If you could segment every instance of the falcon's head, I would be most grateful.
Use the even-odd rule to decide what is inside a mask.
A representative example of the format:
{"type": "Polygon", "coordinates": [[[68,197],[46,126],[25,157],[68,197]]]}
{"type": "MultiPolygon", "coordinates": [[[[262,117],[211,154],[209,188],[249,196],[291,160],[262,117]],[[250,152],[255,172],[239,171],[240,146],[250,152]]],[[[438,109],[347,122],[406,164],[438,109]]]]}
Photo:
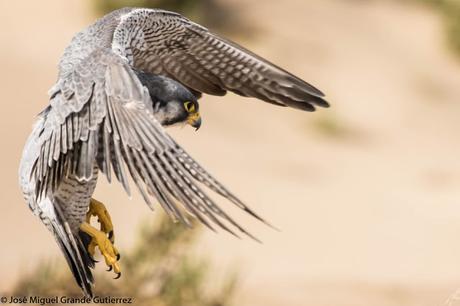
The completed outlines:
{"type": "Polygon", "coordinates": [[[136,73],[143,85],[148,89],[152,100],[154,116],[163,126],[171,126],[177,124],[188,124],[198,130],[201,125],[201,118],[199,112],[199,105],[196,97],[188,89],[178,82],[166,77],[137,71],[136,73]]]}
{"type": "Polygon", "coordinates": [[[170,100],[159,100],[156,102],[154,102],[154,107],[153,109],[155,118],[164,126],[171,126],[177,124],[188,124],[198,130],[201,125],[201,118],[199,112],[199,106],[197,100],[183,97],[170,100]]]}

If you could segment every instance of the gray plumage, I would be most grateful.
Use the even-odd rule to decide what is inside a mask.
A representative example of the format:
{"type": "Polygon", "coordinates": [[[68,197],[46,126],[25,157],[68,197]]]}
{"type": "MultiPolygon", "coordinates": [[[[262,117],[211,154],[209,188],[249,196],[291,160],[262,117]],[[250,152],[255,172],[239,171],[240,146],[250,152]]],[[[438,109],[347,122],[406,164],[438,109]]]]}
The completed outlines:
{"type": "MultiPolygon", "coordinates": [[[[65,256],[78,283],[86,295],[91,295],[92,276],[90,269],[94,264],[83,246],[79,225],[83,222],[100,170],[110,182],[114,175],[129,195],[131,190],[127,180],[131,177],[147,204],[153,208],[153,196],[171,217],[189,225],[184,210],[212,229],[216,225],[236,235],[238,231],[253,237],[217,206],[200,185],[204,185],[258,219],[264,221],[215,179],[194,160],[167,134],[162,126],[172,123],[158,108],[174,101],[196,100],[201,94],[224,95],[228,90],[243,96],[254,97],[273,104],[311,111],[317,106],[328,107],[322,93],[309,84],[234,43],[223,39],[178,14],[161,10],[125,8],[107,15],[74,37],[60,61],[58,80],[50,91],[50,105],[40,114],[25,147],[20,166],[20,183],[27,203],[53,233],[65,256]]],[[[180,121],[180,114],[176,114],[175,121],[180,121]]]]}

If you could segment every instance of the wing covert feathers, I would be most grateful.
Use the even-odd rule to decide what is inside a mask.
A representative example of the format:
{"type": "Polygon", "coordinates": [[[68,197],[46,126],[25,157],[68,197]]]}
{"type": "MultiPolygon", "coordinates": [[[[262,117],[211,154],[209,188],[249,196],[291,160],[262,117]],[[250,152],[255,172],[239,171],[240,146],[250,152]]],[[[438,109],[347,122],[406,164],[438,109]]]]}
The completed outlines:
{"type": "Polygon", "coordinates": [[[168,135],[154,117],[151,111],[151,103],[147,89],[142,86],[133,69],[168,76],[180,82],[196,94],[204,93],[216,95],[223,95],[231,91],[243,96],[252,97],[280,106],[287,106],[307,111],[314,111],[316,106],[329,107],[322,92],[306,82],[235,43],[214,34],[178,14],[159,10],[143,9],[124,9],[106,16],[91,27],[76,36],[61,61],[59,82],[50,90],[51,105],[41,114],[44,118],[44,124],[39,136],[40,149],[31,174],[36,182],[36,195],[40,199],[51,190],[56,189],[62,178],[71,174],[81,181],[89,181],[92,177],[94,167],[98,167],[110,182],[114,176],[130,195],[129,177],[133,181],[148,205],[153,208],[152,196],[156,199],[170,216],[189,225],[185,211],[197,218],[210,228],[217,226],[235,234],[241,232],[250,235],[236,223],[202,190],[200,185],[204,185],[260,220],[265,222],[202,168],[168,135]]]}
{"type": "Polygon", "coordinates": [[[211,229],[220,228],[236,236],[242,233],[257,240],[219,207],[205,191],[203,185],[262,222],[267,223],[214,178],[168,135],[153,115],[149,92],[141,83],[133,69],[149,73],[165,75],[183,84],[198,98],[203,93],[224,96],[228,90],[243,96],[252,97],[280,106],[314,111],[316,106],[329,107],[322,92],[306,82],[235,43],[214,34],[178,14],[160,10],[126,8],[107,15],[75,36],[61,59],[59,79],[50,91],[50,104],[40,115],[40,123],[33,131],[34,146],[38,143],[38,150],[30,150],[30,182],[35,182],[35,197],[29,204],[35,212],[39,202],[43,210],[40,217],[53,233],[78,283],[86,296],[92,296],[93,277],[90,268],[95,267],[84,245],[85,235],[72,232],[60,209],[59,200],[46,196],[57,189],[63,178],[70,176],[86,183],[93,178],[95,166],[105,174],[109,182],[115,177],[130,195],[130,179],[153,210],[155,198],[169,216],[190,226],[187,214],[196,218],[211,229]]]}
{"type": "Polygon", "coordinates": [[[37,181],[38,194],[43,195],[57,186],[62,177],[71,173],[81,180],[91,180],[93,166],[104,172],[110,182],[113,172],[126,191],[130,193],[129,179],[130,177],[148,205],[153,208],[152,195],[170,216],[186,224],[190,224],[184,211],[198,219],[209,228],[219,227],[235,235],[239,232],[255,238],[238,224],[213,201],[199,185],[203,184],[261,221],[266,222],[226,189],[187,154],[166,132],[153,116],[149,94],[126,61],[108,50],[94,52],[91,56],[92,64],[82,60],[81,67],[82,71],[76,71],[72,77],[73,83],[63,82],[60,89],[55,95],[46,116],[46,122],[40,137],[42,148],[32,173],[37,181]],[[93,92],[78,93],[80,82],[85,82],[93,92]]]}
{"type": "Polygon", "coordinates": [[[287,106],[307,111],[315,111],[315,106],[326,107],[330,106],[324,99],[324,94],[318,89],[290,73],[235,43],[220,37],[210,32],[205,28],[177,14],[163,11],[146,9],[136,9],[126,14],[115,30],[112,45],[115,52],[129,59],[131,65],[143,71],[165,75],[175,79],[195,91],[215,95],[224,95],[228,90],[244,96],[253,97],[280,106],[287,106]]]}

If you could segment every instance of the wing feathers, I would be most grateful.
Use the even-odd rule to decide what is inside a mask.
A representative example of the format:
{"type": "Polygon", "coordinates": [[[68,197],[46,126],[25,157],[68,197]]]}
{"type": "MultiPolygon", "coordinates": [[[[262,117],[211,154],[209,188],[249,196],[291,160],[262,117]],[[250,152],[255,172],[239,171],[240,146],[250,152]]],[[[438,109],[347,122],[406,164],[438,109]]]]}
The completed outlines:
{"type": "MultiPolygon", "coordinates": [[[[65,103],[65,95],[60,91],[52,98],[57,100],[50,109],[41,140],[42,144],[40,154],[33,172],[38,183],[38,191],[42,195],[55,188],[64,175],[73,175],[82,180],[91,179],[95,165],[104,173],[110,182],[112,170],[128,194],[130,194],[129,177],[133,179],[134,183],[148,205],[153,208],[152,194],[170,216],[190,226],[190,222],[183,213],[183,209],[214,231],[214,225],[238,237],[237,231],[256,239],[221,209],[200,187],[200,182],[261,221],[266,222],[256,214],[226,189],[191,158],[164,130],[151,113],[151,103],[149,94],[129,66],[118,56],[107,51],[91,55],[99,58],[98,64],[93,67],[92,82],[87,82],[93,91],[89,96],[86,92],[83,99],[89,98],[82,107],[73,100],[84,95],[67,93],[78,112],[71,112],[61,118],[70,108],[60,108],[58,101],[65,103]]],[[[66,84],[67,88],[79,88],[77,85],[66,84]]],[[[75,74],[73,78],[78,79],[75,74]]]]}
{"type": "Polygon", "coordinates": [[[215,95],[224,95],[228,90],[244,96],[254,97],[276,105],[293,107],[301,110],[314,111],[316,106],[329,107],[328,103],[323,99],[324,94],[317,88],[239,45],[233,42],[220,37],[179,15],[173,14],[165,14],[161,11],[145,9],[136,9],[127,14],[115,31],[113,41],[114,51],[130,59],[130,64],[140,70],[152,73],[165,75],[175,79],[195,91],[215,95]]]}
{"type": "MultiPolygon", "coordinates": [[[[131,177],[146,203],[153,209],[152,195],[156,199],[168,215],[188,226],[192,226],[184,211],[196,218],[213,231],[218,227],[238,237],[240,233],[259,241],[229,216],[198,185],[203,184],[259,219],[264,221],[228,191],[191,158],[163,129],[152,114],[150,96],[131,69],[123,60],[110,53],[93,54],[100,57],[99,64],[94,66],[93,82],[89,83],[93,91],[82,107],[77,100],[82,95],[69,91],[77,86],[66,84],[69,102],[59,88],[53,96],[51,106],[44,111],[45,120],[38,140],[41,144],[39,153],[31,174],[37,183],[36,188],[37,200],[42,199],[52,190],[57,190],[60,181],[66,176],[73,176],[81,180],[91,180],[96,165],[111,181],[111,171],[130,195],[129,177],[131,177]],[[113,58],[110,62],[106,57],[113,58]]],[[[77,281],[87,295],[91,295],[92,275],[88,268],[92,266],[92,262],[82,252],[83,248],[80,240],[72,236],[70,231],[62,231],[67,221],[61,218],[55,228],[59,244],[63,251],[77,281]]]]}

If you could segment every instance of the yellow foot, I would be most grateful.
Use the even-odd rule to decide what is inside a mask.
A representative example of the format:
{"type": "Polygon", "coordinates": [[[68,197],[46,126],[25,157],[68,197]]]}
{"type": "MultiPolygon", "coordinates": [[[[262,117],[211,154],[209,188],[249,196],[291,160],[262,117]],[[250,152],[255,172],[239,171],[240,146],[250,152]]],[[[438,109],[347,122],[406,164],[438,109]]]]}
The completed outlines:
{"type": "Polygon", "coordinates": [[[118,279],[121,275],[120,265],[119,265],[118,261],[120,257],[119,253],[112,243],[108,238],[105,232],[98,230],[86,222],[81,224],[80,229],[91,237],[91,241],[88,246],[88,252],[93,258],[95,253],[95,248],[97,245],[101,253],[105,259],[106,264],[109,268],[108,272],[113,269],[117,276],[115,279],[118,279]]]}
{"type": "Polygon", "coordinates": [[[109,239],[113,244],[115,240],[114,235],[113,226],[110,215],[107,210],[104,204],[92,198],[91,197],[89,209],[86,216],[86,222],[89,223],[92,216],[96,216],[100,225],[100,230],[108,235],[109,239]]]}

